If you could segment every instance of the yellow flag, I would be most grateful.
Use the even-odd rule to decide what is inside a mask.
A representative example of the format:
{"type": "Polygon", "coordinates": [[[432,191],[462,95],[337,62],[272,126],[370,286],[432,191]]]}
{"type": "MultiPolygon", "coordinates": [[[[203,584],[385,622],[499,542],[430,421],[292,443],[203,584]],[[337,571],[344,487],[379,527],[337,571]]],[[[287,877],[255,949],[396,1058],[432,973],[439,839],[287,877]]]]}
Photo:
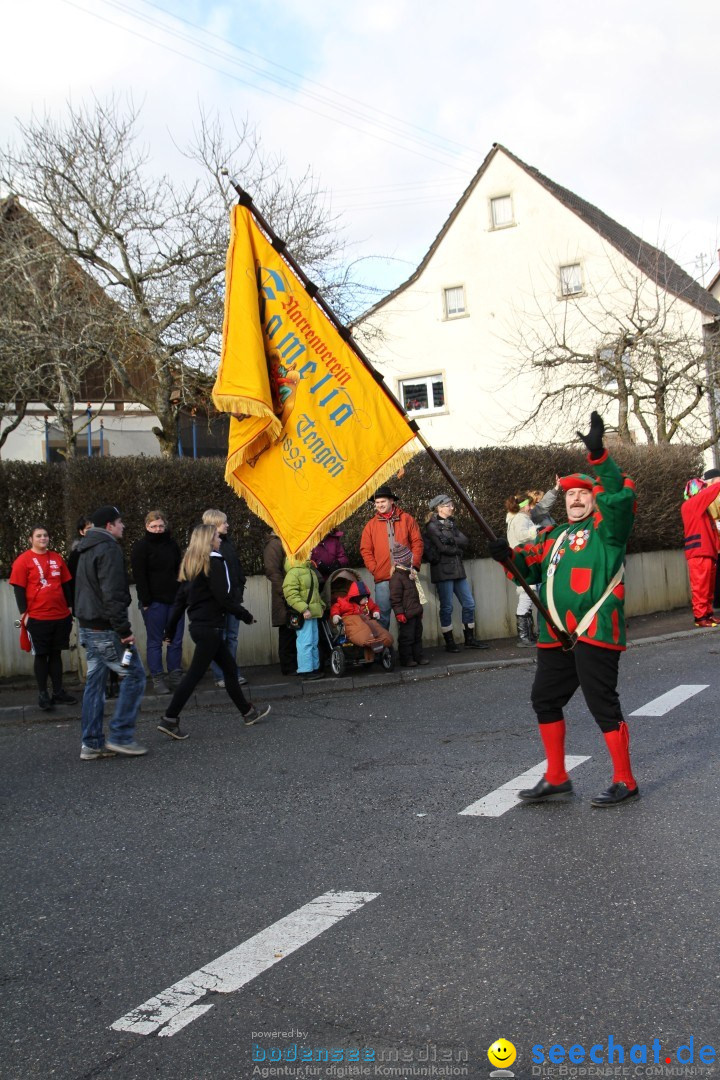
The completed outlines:
{"type": "Polygon", "coordinates": [[[291,268],[273,248],[245,206],[233,208],[228,258],[222,356],[212,399],[219,410],[231,413],[226,480],[257,514],[277,532],[289,554],[304,558],[325,534],[348,517],[378,487],[418,451],[411,426],[319,306],[313,301],[291,268]]]}

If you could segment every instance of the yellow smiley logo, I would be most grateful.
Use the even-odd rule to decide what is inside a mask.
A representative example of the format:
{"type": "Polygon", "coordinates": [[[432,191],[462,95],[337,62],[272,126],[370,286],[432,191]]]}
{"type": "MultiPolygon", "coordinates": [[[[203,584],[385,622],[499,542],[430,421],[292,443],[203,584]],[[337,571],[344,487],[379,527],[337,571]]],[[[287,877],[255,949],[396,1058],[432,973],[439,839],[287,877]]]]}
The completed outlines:
{"type": "Polygon", "coordinates": [[[506,1068],[513,1064],[517,1055],[514,1045],[506,1039],[499,1038],[490,1046],[487,1053],[490,1063],[495,1066],[501,1068],[506,1068]]]}

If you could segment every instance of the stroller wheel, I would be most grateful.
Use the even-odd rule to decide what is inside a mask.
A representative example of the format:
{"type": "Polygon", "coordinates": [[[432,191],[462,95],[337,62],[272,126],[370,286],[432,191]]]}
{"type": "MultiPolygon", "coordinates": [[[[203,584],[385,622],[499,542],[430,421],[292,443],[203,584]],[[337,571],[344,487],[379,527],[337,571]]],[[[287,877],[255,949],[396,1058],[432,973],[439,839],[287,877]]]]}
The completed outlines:
{"type": "Polygon", "coordinates": [[[395,664],[395,657],[394,650],[390,647],[385,647],[382,652],[381,657],[381,664],[384,670],[389,671],[394,670],[395,664]]]}
{"type": "Polygon", "coordinates": [[[330,655],[330,667],[334,676],[341,677],[345,674],[346,666],[346,659],[342,648],[334,648],[330,655]]]}

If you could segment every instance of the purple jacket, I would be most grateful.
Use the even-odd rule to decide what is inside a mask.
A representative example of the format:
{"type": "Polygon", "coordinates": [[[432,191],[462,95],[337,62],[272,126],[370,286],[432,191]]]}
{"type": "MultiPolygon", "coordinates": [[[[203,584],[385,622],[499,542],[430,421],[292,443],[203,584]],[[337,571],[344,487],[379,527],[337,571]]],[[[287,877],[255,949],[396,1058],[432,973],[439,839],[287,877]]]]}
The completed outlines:
{"type": "Polygon", "coordinates": [[[341,530],[333,530],[312,550],[310,558],[316,565],[320,576],[324,579],[328,577],[330,573],[338,569],[349,565],[349,560],[342,543],[341,538],[344,534],[341,530]]]}

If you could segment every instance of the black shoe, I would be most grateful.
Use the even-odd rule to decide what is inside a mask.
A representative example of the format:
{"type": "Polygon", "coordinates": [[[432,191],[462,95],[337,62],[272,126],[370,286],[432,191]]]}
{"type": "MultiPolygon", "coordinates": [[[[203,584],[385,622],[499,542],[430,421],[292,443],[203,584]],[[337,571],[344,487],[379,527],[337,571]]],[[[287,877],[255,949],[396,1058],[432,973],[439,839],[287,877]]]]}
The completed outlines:
{"type": "Polygon", "coordinates": [[[299,672],[297,673],[303,681],[315,681],[320,680],[325,678],[325,673],[321,670],[317,670],[307,673],[303,673],[299,672]]]}
{"type": "Polygon", "coordinates": [[[51,702],[53,705],[58,703],[63,704],[75,704],[79,700],[63,689],[58,690],[60,691],[55,691],[52,696],[51,702]]]}
{"type": "Polygon", "coordinates": [[[518,793],[519,798],[529,802],[536,801],[542,801],[553,797],[572,793],[572,783],[569,779],[562,783],[557,785],[550,784],[544,777],[533,788],[520,790],[518,793]]]}
{"type": "Polygon", "coordinates": [[[44,711],[51,711],[54,707],[53,701],[47,691],[39,692],[38,703],[39,708],[44,711]]]}
{"type": "Polygon", "coordinates": [[[430,660],[426,658],[421,658],[416,661],[417,666],[427,666],[430,664],[430,660]]]}
{"type": "Polygon", "coordinates": [[[613,806],[625,801],[639,796],[639,787],[637,786],[633,789],[629,789],[625,783],[621,782],[614,782],[608,789],[591,800],[591,806],[598,808],[613,806]]]}
{"type": "Polygon", "coordinates": [[[179,723],[179,719],[163,717],[158,725],[158,730],[164,733],[173,739],[181,741],[189,737],[188,733],[181,731],[179,723]]]}

